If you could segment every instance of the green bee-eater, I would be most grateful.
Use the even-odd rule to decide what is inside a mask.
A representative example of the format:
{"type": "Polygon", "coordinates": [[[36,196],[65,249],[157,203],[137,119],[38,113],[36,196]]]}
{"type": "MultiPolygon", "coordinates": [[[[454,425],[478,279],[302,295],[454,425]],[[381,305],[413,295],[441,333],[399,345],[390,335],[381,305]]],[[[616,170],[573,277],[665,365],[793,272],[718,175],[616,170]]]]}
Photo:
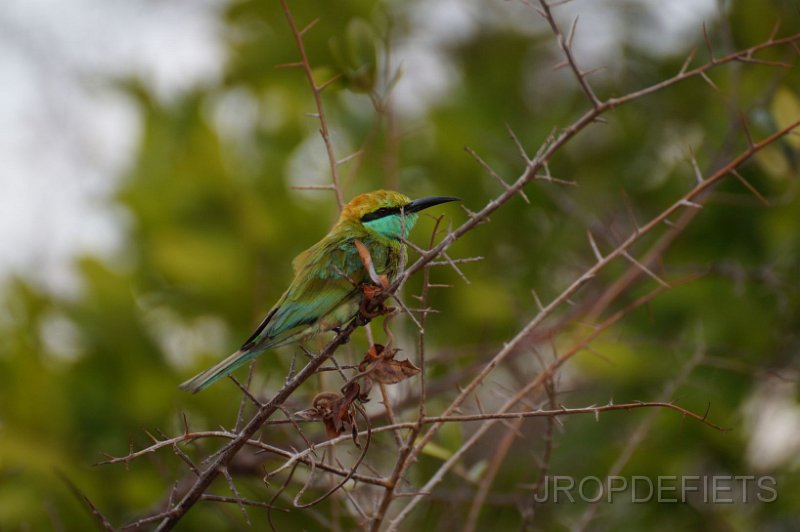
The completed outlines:
{"type": "Polygon", "coordinates": [[[295,258],[293,264],[295,275],[289,287],[251,336],[240,349],[214,366],[182,384],[181,388],[197,392],[230,373],[268,349],[306,340],[319,333],[335,329],[347,323],[358,313],[364,296],[362,290],[356,285],[370,280],[355,243],[360,240],[369,252],[377,274],[384,275],[391,281],[402,271],[405,254],[405,245],[402,241],[415,224],[419,211],[443,203],[458,200],[452,197],[428,197],[413,201],[399,192],[380,190],[355,196],[344,208],[337,222],[324,238],[295,258]]]}

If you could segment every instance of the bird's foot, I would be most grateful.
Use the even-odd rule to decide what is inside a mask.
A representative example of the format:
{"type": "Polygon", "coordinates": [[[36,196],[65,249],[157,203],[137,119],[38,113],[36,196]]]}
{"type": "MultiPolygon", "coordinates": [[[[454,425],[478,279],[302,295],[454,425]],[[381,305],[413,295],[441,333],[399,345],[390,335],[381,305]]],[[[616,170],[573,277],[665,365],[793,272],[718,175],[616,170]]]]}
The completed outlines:
{"type": "MultiPolygon", "coordinates": [[[[389,310],[383,305],[383,298],[379,297],[384,291],[383,287],[373,284],[363,283],[360,285],[363,295],[359,315],[368,321],[377,317],[386,314],[389,310]]],[[[367,322],[358,324],[363,325],[367,322]]]]}
{"type": "Polygon", "coordinates": [[[354,320],[357,326],[364,326],[369,323],[374,316],[368,314],[362,305],[359,313],[355,316],[354,320]]]}
{"type": "MultiPolygon", "coordinates": [[[[331,329],[337,336],[341,334],[342,333],[344,329],[340,326],[336,326],[331,328],[331,329]]],[[[350,335],[346,336],[342,339],[341,343],[344,344],[348,343],[350,340],[350,335]]]]}

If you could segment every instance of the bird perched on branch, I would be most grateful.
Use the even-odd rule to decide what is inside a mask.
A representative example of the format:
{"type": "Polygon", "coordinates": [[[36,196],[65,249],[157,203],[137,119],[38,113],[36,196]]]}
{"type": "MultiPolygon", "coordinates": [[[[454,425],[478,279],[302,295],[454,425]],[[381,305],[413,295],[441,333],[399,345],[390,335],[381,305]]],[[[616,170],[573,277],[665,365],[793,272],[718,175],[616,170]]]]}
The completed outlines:
{"type": "Polygon", "coordinates": [[[368,283],[376,275],[392,282],[401,271],[405,257],[405,245],[402,241],[413,227],[420,211],[439,204],[459,200],[452,197],[430,197],[413,200],[398,192],[380,190],[356,196],[344,207],[336,224],[324,238],[296,257],[293,262],[295,276],[287,290],[240,349],[214,366],[182,384],[180,388],[197,392],[232,372],[268,349],[304,341],[319,333],[336,329],[353,319],[358,313],[365,296],[360,284],[368,283]],[[374,271],[367,271],[370,261],[374,271]]]}

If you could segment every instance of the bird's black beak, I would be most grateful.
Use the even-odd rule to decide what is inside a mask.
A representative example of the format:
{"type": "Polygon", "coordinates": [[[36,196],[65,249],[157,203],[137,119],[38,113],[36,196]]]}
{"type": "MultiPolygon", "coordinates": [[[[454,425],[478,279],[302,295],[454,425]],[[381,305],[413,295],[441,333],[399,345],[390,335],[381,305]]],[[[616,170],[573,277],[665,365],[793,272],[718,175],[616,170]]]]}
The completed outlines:
{"type": "Polygon", "coordinates": [[[435,196],[431,197],[428,197],[415,200],[405,206],[403,210],[405,214],[415,213],[436,205],[449,202],[460,201],[460,198],[454,197],[435,196]]]}

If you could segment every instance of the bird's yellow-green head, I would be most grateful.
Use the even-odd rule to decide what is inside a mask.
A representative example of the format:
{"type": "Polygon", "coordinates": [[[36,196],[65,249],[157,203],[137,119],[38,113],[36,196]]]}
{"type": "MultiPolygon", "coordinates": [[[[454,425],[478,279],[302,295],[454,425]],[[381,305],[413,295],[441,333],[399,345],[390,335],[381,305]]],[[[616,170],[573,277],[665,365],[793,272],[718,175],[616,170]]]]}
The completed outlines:
{"type": "Polygon", "coordinates": [[[413,200],[401,193],[387,190],[379,190],[359,195],[352,199],[344,208],[340,217],[340,223],[358,223],[368,231],[389,239],[397,240],[407,237],[417,220],[418,212],[438,204],[459,200],[453,197],[429,197],[413,200]]]}

